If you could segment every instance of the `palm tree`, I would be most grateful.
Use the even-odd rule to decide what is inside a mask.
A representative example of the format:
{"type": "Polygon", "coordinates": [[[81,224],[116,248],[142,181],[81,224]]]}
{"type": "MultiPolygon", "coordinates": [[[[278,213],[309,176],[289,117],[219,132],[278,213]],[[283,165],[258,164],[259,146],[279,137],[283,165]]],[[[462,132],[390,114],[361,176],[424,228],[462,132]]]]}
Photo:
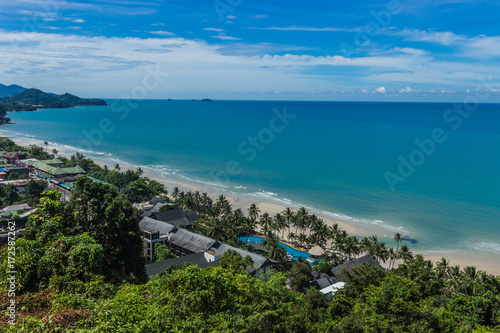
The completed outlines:
{"type": "Polygon", "coordinates": [[[248,240],[251,233],[252,233],[256,226],[257,225],[255,221],[249,218],[245,218],[245,219],[242,226],[244,231],[247,233],[246,243],[247,245],[247,250],[248,248],[248,240]]]}
{"type": "Polygon", "coordinates": [[[263,213],[261,217],[259,222],[263,229],[270,230],[271,230],[271,226],[273,221],[272,220],[272,219],[266,211],[265,213],[263,213]]]}
{"type": "Polygon", "coordinates": [[[456,265],[457,266],[452,266],[448,268],[448,270],[449,284],[451,289],[456,292],[460,289],[461,282],[460,282],[462,278],[462,273],[460,269],[460,266],[456,265]]]}
{"type": "Polygon", "coordinates": [[[53,150],[52,148],[52,152],[55,156],[56,155],[58,154],[58,150],[54,148],[53,150]]]}
{"type": "Polygon", "coordinates": [[[298,241],[301,247],[303,247],[304,244],[307,243],[308,240],[306,235],[302,233],[298,235],[298,241]]]}
{"type": "Polygon", "coordinates": [[[284,233],[285,229],[289,226],[287,222],[286,217],[279,213],[278,212],[275,216],[275,223],[274,225],[276,229],[279,233],[280,229],[282,232],[282,238],[284,238],[284,233]]]}
{"type": "Polygon", "coordinates": [[[290,207],[287,207],[282,213],[286,220],[286,223],[288,227],[288,233],[290,233],[290,227],[293,223],[294,221],[295,215],[293,211],[290,207]]]}
{"type": "Polygon", "coordinates": [[[401,248],[399,254],[400,258],[404,260],[405,263],[408,260],[413,258],[413,254],[410,250],[408,245],[406,244],[404,244],[401,248]]]}
{"type": "Polygon", "coordinates": [[[353,256],[355,257],[359,252],[359,242],[357,238],[353,236],[349,237],[348,236],[344,245],[343,244],[342,252],[349,258],[353,256]]]}
{"type": "Polygon", "coordinates": [[[449,266],[449,261],[444,258],[443,257],[440,261],[436,262],[436,271],[438,272],[438,276],[443,278],[448,270],[449,266]]]}
{"type": "Polygon", "coordinates": [[[396,233],[394,237],[395,242],[396,240],[397,245],[396,252],[397,252],[399,248],[399,244],[402,242],[403,238],[401,234],[400,233],[396,233]]]}
{"type": "Polygon", "coordinates": [[[464,283],[469,295],[471,296],[475,296],[476,292],[476,286],[479,275],[478,274],[475,267],[471,266],[468,266],[463,269],[465,283],[464,283]]]}
{"type": "Polygon", "coordinates": [[[46,141],[44,141],[44,143],[46,147],[46,151],[48,151],[48,142],[46,141]]]}
{"type": "Polygon", "coordinates": [[[114,168],[116,171],[120,171],[121,169],[119,164],[115,164],[114,168]]]}
{"type": "Polygon", "coordinates": [[[388,250],[388,256],[390,260],[389,265],[389,269],[392,269],[395,263],[395,261],[397,258],[397,251],[396,253],[393,247],[390,247],[388,250]]]}
{"type": "Polygon", "coordinates": [[[139,168],[137,168],[136,172],[138,176],[140,176],[144,174],[144,172],[140,166],[139,168]]]}
{"type": "Polygon", "coordinates": [[[260,210],[255,204],[256,203],[252,203],[248,209],[248,214],[249,218],[253,220],[255,222],[259,216],[260,210]]]}

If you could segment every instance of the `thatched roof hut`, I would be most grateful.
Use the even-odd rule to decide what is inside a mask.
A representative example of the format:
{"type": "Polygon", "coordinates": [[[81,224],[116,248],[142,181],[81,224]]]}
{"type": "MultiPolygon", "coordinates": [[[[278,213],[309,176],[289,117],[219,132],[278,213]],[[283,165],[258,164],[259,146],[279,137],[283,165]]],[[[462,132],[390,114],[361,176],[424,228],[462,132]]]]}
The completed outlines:
{"type": "Polygon", "coordinates": [[[322,255],[325,251],[321,246],[317,245],[312,248],[312,249],[308,251],[313,257],[318,257],[322,255]]]}

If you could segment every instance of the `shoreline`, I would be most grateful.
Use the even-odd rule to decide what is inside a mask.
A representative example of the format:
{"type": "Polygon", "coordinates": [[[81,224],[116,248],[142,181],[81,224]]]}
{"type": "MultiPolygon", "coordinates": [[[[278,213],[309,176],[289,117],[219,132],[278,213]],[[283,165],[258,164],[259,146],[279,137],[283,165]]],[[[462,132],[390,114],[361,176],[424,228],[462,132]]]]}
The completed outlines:
{"type": "MultiPolygon", "coordinates": [[[[230,202],[234,210],[240,208],[246,213],[249,206],[254,203],[258,206],[262,213],[266,212],[272,216],[284,210],[289,207],[281,203],[272,202],[272,198],[252,197],[248,195],[239,195],[236,193],[229,195],[223,191],[218,191],[212,187],[210,192],[200,184],[191,184],[187,181],[177,180],[164,178],[156,172],[146,167],[141,167],[144,171],[144,176],[157,181],[165,186],[170,193],[174,187],[178,187],[182,191],[194,191],[207,192],[214,199],[219,195],[224,194],[230,202]]],[[[447,253],[446,251],[414,250],[409,246],[414,255],[418,254],[422,254],[426,260],[431,260],[434,264],[442,258],[449,260],[451,266],[458,265],[462,268],[468,266],[475,266],[478,270],[485,271],[489,274],[500,276],[500,262],[495,260],[495,254],[487,254],[485,255],[470,253],[464,251],[447,253]]],[[[324,220],[327,225],[330,226],[337,223],[339,227],[347,232],[350,236],[367,237],[373,234],[380,235],[388,233],[382,229],[371,226],[368,228],[327,216],[320,211],[314,210],[309,210],[310,214],[315,214],[324,220]]],[[[122,163],[115,162],[111,163],[104,158],[92,156],[91,159],[97,164],[101,166],[107,165],[108,167],[113,168],[114,164],[119,163],[122,171],[129,170],[135,170],[139,167],[122,161],[122,163]]],[[[21,146],[28,146],[32,144],[40,145],[40,140],[32,139],[27,139],[9,138],[17,144],[21,146]]],[[[70,151],[66,148],[57,145],[58,155],[69,158],[74,154],[74,151],[70,151]]],[[[286,230],[284,242],[289,243],[287,238],[288,230],[286,230]]],[[[388,267],[389,262],[385,263],[379,263],[384,267],[388,267]]],[[[387,243],[387,246],[395,246],[395,244],[387,243]]],[[[290,207],[295,211],[298,209],[290,207]]]]}

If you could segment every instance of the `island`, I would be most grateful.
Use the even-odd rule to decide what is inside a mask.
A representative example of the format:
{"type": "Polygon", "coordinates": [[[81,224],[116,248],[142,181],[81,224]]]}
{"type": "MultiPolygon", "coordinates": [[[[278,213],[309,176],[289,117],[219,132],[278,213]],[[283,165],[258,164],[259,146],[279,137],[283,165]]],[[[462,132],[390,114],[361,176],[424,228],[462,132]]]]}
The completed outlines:
{"type": "MultiPolygon", "coordinates": [[[[35,88],[29,88],[16,93],[11,96],[8,92],[13,90],[0,89],[0,115],[5,116],[4,112],[34,111],[41,108],[69,108],[77,106],[96,106],[107,105],[105,100],[93,98],[83,98],[67,93],[60,95],[49,93],[47,93],[35,88]]],[[[7,87],[2,85],[0,88],[7,87]]]]}
{"type": "Polygon", "coordinates": [[[210,99],[206,98],[207,99],[202,99],[202,102],[214,102],[210,99]]]}

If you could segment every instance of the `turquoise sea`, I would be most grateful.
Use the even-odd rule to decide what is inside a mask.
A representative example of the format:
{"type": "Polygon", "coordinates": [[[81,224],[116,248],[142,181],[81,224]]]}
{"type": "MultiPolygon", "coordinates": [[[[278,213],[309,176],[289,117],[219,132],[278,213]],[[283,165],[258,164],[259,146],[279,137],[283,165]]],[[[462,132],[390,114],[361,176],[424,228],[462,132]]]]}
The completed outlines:
{"type": "Polygon", "coordinates": [[[16,125],[0,127],[0,134],[14,138],[47,141],[50,148],[64,147],[71,150],[80,149],[85,155],[107,159],[112,163],[126,163],[147,168],[162,177],[193,183],[210,191],[271,201],[295,207],[303,206],[320,211],[327,216],[343,219],[378,233],[380,237],[388,241],[397,231],[412,240],[411,248],[415,251],[480,253],[492,257],[500,254],[500,104],[481,104],[469,112],[470,106],[456,105],[461,111],[453,112],[454,105],[441,103],[397,103],[226,101],[205,102],[153,100],[137,101],[108,100],[109,106],[43,110],[38,112],[9,114],[16,125]]]}

